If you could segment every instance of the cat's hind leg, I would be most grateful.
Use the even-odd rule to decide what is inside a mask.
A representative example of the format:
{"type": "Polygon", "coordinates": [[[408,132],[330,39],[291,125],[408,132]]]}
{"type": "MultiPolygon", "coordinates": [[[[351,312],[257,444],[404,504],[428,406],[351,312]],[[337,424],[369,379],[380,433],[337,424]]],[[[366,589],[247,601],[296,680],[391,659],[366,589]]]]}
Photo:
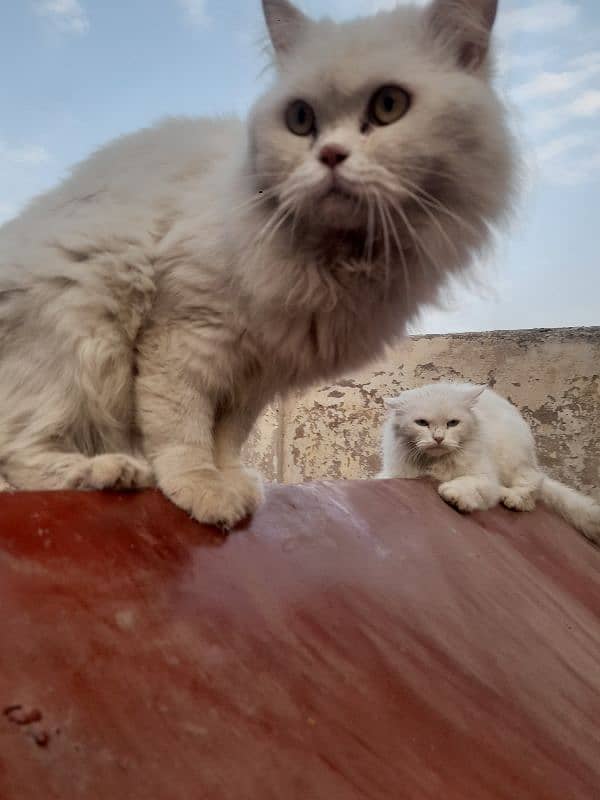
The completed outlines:
{"type": "Polygon", "coordinates": [[[511,510],[525,512],[534,511],[541,481],[541,474],[537,471],[529,468],[519,471],[512,479],[509,486],[502,488],[501,501],[503,505],[511,510]]]}
{"type": "Polygon", "coordinates": [[[466,513],[478,510],[486,510],[498,504],[500,500],[502,487],[494,478],[487,475],[466,475],[440,484],[438,488],[439,495],[448,503],[460,511],[466,513]]]}
{"type": "Polygon", "coordinates": [[[152,469],[146,460],[122,453],[109,453],[88,457],[82,454],[73,452],[69,453],[31,449],[14,455],[3,464],[3,470],[8,486],[20,490],[114,489],[120,490],[144,488],[155,485],[152,469]]]}

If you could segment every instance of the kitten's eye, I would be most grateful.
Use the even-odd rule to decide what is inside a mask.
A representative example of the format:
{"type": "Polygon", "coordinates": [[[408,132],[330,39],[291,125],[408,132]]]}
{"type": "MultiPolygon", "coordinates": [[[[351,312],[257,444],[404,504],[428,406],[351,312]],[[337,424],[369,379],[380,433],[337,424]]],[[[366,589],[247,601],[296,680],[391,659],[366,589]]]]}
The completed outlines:
{"type": "Polygon", "coordinates": [[[428,427],[429,425],[428,421],[424,419],[418,419],[414,422],[418,425],[424,427],[428,427]]]}
{"type": "Polygon", "coordinates": [[[449,420],[447,423],[447,427],[450,428],[458,426],[460,424],[460,420],[452,419],[454,420],[449,420]]]}
{"type": "Polygon", "coordinates": [[[410,97],[408,93],[399,87],[393,86],[384,86],[375,92],[371,99],[369,107],[369,115],[372,121],[379,125],[389,125],[399,120],[408,110],[410,106],[410,97]]]}
{"type": "Polygon", "coordinates": [[[297,136],[307,136],[314,132],[315,128],[315,114],[311,106],[303,100],[296,100],[289,105],[286,110],[285,118],[288,129],[297,136]]]}

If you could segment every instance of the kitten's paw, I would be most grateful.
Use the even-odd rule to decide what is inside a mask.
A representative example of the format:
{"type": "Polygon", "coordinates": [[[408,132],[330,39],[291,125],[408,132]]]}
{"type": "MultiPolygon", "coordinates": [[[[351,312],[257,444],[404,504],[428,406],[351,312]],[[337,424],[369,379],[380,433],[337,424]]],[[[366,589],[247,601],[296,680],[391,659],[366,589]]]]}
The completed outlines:
{"type": "Polygon", "coordinates": [[[478,510],[484,510],[488,507],[481,495],[476,488],[457,487],[450,482],[440,484],[438,488],[439,495],[448,503],[460,511],[466,513],[478,510]]]}
{"type": "Polygon", "coordinates": [[[505,507],[511,510],[522,512],[529,512],[535,510],[535,498],[531,492],[523,492],[516,489],[507,488],[503,490],[501,501],[505,507]]]}
{"type": "Polygon", "coordinates": [[[73,468],[67,477],[67,483],[71,488],[84,489],[137,489],[155,486],[152,468],[145,460],[137,458],[124,454],[103,454],[87,459],[84,463],[73,468]]]}
{"type": "Polygon", "coordinates": [[[160,487],[169,499],[201,522],[214,525],[227,530],[256,510],[262,498],[262,489],[250,472],[242,469],[228,470],[224,472],[211,468],[200,468],[188,471],[183,475],[163,478],[160,482],[160,487]]]}

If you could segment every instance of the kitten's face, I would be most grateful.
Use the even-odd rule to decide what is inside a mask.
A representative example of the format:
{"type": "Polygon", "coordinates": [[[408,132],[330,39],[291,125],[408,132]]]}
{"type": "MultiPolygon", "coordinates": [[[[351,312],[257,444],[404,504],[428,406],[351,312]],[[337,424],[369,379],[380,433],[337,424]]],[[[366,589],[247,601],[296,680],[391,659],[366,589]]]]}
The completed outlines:
{"type": "Polygon", "coordinates": [[[444,384],[437,384],[405,392],[395,401],[393,425],[394,434],[399,442],[410,447],[415,453],[425,455],[431,458],[439,458],[459,451],[472,435],[476,425],[476,418],[473,412],[473,405],[477,398],[478,389],[466,391],[460,387],[444,384]]]}
{"type": "MultiPolygon", "coordinates": [[[[486,68],[467,69],[436,43],[430,19],[423,10],[410,7],[341,25],[294,18],[298,41],[281,55],[278,80],[274,88],[256,104],[250,119],[250,168],[256,188],[270,207],[276,207],[283,225],[294,222],[315,230],[349,230],[361,232],[373,243],[383,243],[388,251],[415,248],[427,251],[421,232],[441,230],[447,241],[454,218],[463,220],[461,237],[469,239],[469,226],[500,213],[507,191],[510,155],[501,112],[488,83],[486,68]]],[[[271,5],[289,9],[289,4],[272,0],[271,5]]],[[[487,0],[466,0],[477,5],[487,0]]]]}

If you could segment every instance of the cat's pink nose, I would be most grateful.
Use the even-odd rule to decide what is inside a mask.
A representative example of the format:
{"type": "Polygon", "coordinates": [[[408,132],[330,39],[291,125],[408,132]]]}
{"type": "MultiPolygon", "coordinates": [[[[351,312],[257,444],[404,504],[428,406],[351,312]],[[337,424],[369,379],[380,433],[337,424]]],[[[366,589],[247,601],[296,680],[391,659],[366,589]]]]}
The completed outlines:
{"type": "Polygon", "coordinates": [[[334,169],[348,158],[349,152],[339,144],[331,144],[323,146],[319,153],[319,161],[332,169],[334,169]]]}
{"type": "Polygon", "coordinates": [[[435,435],[433,437],[436,443],[440,444],[444,440],[444,436],[442,435],[435,435]]]}

